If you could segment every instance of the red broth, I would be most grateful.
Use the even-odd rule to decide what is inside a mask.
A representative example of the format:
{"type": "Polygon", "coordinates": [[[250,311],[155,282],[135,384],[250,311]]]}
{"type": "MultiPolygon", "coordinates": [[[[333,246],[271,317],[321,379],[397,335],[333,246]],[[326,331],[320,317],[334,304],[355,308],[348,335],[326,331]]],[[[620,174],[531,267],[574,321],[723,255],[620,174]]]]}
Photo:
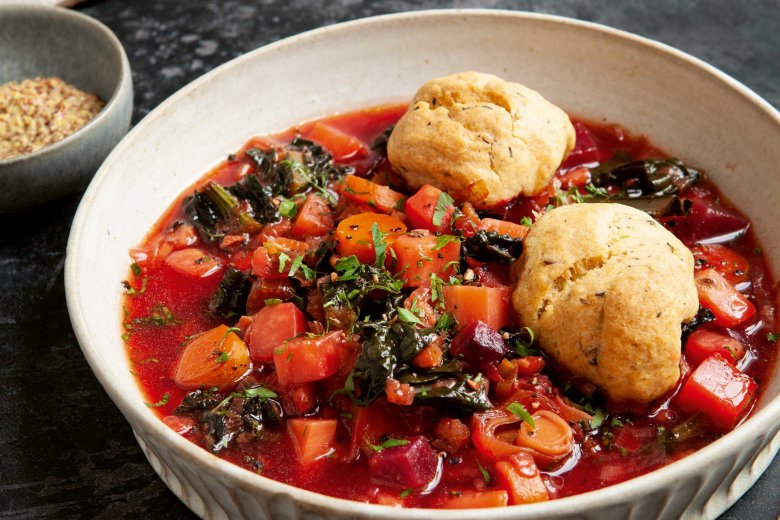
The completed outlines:
{"type": "MultiPolygon", "coordinates": [[[[411,492],[373,483],[365,455],[352,457],[350,425],[358,412],[370,415],[371,424],[388,439],[422,434],[430,438],[441,412],[430,406],[400,407],[379,399],[365,411],[350,413],[326,405],[334,387],[315,382],[313,391],[320,401],[317,417],[339,419],[333,453],[305,466],[301,464],[285,427],[265,431],[261,437],[241,434],[217,455],[256,473],[304,489],[346,499],[412,507],[441,507],[444,502],[467,491],[500,489],[494,463],[471,444],[453,453],[444,454],[439,484],[429,493],[411,492]]],[[[228,254],[218,247],[198,244],[209,256],[220,260],[223,267],[213,275],[194,280],[170,268],[164,261],[152,261],[156,251],[161,260],[172,248],[165,244],[184,220],[181,201],[193,191],[188,189],[131,255],[136,262],[125,286],[129,293],[125,298],[124,336],[132,369],[156,414],[172,428],[185,431],[184,436],[197,445],[208,447],[206,435],[187,414],[174,414],[187,393],[173,382],[173,373],[184,346],[191,337],[222,323],[209,312],[209,301],[229,261],[243,269],[249,268],[251,251],[228,254]]],[[[575,452],[560,466],[542,469],[541,475],[551,498],[573,495],[627,480],[679,459],[718,438],[724,431],[703,420],[690,421],[691,414],[677,409],[673,398],[679,387],[649,408],[607,414],[602,423],[593,429],[574,426],[575,452]],[[668,435],[682,424],[692,426],[673,442],[668,435]]],[[[759,243],[751,229],[726,245],[749,262],[747,297],[759,310],[753,318],[727,331],[708,323],[707,328],[740,339],[747,353],[736,366],[760,385],[768,379],[775,359],[775,287],[759,243]]],[[[579,146],[555,176],[560,181],[581,165],[595,166],[621,152],[638,159],[665,156],[642,136],[634,136],[618,126],[577,121],[579,146]],[[583,148],[582,138],[590,142],[583,148]]],[[[405,106],[380,107],[324,118],[328,124],[368,144],[403,114],[405,106]]],[[[305,134],[313,127],[311,121],[272,137],[251,139],[243,149],[223,162],[196,184],[197,189],[209,178],[223,184],[233,184],[251,168],[244,151],[254,146],[286,143],[299,132],[305,134]]],[[[498,217],[517,222],[545,206],[544,197],[531,200],[521,199],[498,211],[498,217]]],[[[741,215],[706,178],[692,189],[695,196],[741,215]]],[[[380,152],[372,151],[365,157],[349,162],[360,175],[373,168],[380,170],[388,166],[380,152]]],[[[271,368],[256,364],[252,376],[268,387],[279,388],[271,368]]],[[[567,382],[550,374],[559,389],[567,382]]],[[[700,228],[698,237],[707,235],[709,230],[700,228]]],[[[548,380],[540,375],[542,386],[548,380]]],[[[677,231],[684,235],[691,230],[677,231]]]]}

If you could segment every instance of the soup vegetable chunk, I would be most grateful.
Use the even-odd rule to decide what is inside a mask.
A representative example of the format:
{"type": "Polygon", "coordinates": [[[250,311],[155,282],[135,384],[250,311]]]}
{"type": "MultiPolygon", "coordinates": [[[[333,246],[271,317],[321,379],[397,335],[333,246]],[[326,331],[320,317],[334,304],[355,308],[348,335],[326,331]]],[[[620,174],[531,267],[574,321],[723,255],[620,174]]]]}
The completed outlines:
{"type": "Polygon", "coordinates": [[[763,254],[746,217],[727,202],[704,174],[619,127],[573,119],[526,87],[480,73],[462,73],[426,83],[409,106],[381,106],[303,123],[277,135],[253,138],[185,192],[131,255],[132,263],[125,285],[123,335],[132,367],[153,411],[172,429],[215,455],[265,477],[335,497],[401,507],[454,508],[496,507],[552,500],[618,483],[678,460],[737,427],[752,411],[776,356],[775,295],[763,254]]]}

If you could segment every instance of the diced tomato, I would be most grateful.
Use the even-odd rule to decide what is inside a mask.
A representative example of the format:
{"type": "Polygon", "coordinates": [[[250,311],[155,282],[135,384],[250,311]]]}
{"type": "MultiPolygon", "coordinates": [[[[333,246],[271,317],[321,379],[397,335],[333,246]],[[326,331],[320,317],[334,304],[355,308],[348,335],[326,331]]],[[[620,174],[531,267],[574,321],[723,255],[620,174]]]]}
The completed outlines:
{"type": "Polygon", "coordinates": [[[292,225],[291,232],[291,236],[300,240],[304,240],[309,237],[326,235],[333,228],[333,217],[330,209],[325,201],[319,195],[311,194],[306,197],[304,204],[300,207],[292,225]]]}
{"type": "Polygon", "coordinates": [[[274,359],[274,349],[286,341],[306,331],[308,327],[306,318],[299,308],[294,304],[289,302],[284,302],[264,307],[252,317],[252,322],[247,331],[246,337],[249,344],[250,354],[253,361],[263,363],[271,363],[274,359]]]}
{"type": "Polygon", "coordinates": [[[539,472],[539,470],[532,457],[526,453],[519,453],[512,456],[506,461],[500,461],[495,464],[497,482],[509,492],[509,503],[513,505],[545,501],[549,500],[549,494],[539,472]]]}
{"type": "Polygon", "coordinates": [[[193,338],[185,347],[176,365],[174,373],[174,381],[181,389],[192,390],[203,387],[216,387],[223,388],[233,384],[244,376],[251,369],[249,351],[246,345],[237,334],[225,325],[220,325],[193,338]]]}
{"type": "Polygon", "coordinates": [[[710,310],[715,316],[715,323],[724,327],[733,327],[750,319],[756,312],[755,306],[720,274],[714,269],[706,269],[695,274],[695,280],[700,304],[710,310]]]}
{"type": "Polygon", "coordinates": [[[443,500],[440,504],[440,507],[446,509],[476,509],[496,507],[505,507],[509,500],[507,491],[503,490],[485,490],[479,491],[463,490],[451,495],[443,500]]]}
{"type": "Polygon", "coordinates": [[[292,418],[286,421],[289,433],[292,439],[299,462],[305,465],[330,454],[334,449],[337,419],[330,419],[292,418]]]}
{"type": "Polygon", "coordinates": [[[695,269],[698,271],[712,268],[722,275],[729,283],[736,286],[750,281],[750,277],[749,273],[750,269],[749,262],[741,255],[729,247],[717,244],[703,245],[697,246],[691,249],[695,260],[695,269]]]}
{"type": "Polygon", "coordinates": [[[442,363],[443,353],[441,346],[443,339],[438,337],[437,339],[424,348],[418,355],[413,358],[412,364],[417,367],[427,369],[437,367],[442,363]]]}
{"type": "Polygon", "coordinates": [[[488,218],[481,219],[481,225],[480,229],[488,231],[494,231],[501,235],[507,235],[513,238],[517,238],[522,239],[527,235],[529,228],[525,226],[503,220],[488,218]]]}
{"type": "Polygon", "coordinates": [[[402,406],[407,406],[411,405],[414,399],[414,392],[411,385],[401,383],[397,380],[392,378],[388,378],[385,387],[385,391],[388,402],[402,406]]]}
{"type": "Polygon", "coordinates": [[[567,172],[560,176],[561,189],[566,190],[572,187],[582,187],[591,181],[591,173],[589,168],[583,167],[577,167],[567,171],[567,172]]]}
{"type": "Polygon", "coordinates": [[[379,401],[367,406],[356,406],[351,423],[351,436],[348,460],[354,460],[358,455],[361,449],[365,451],[371,451],[367,444],[378,444],[381,436],[397,434],[402,429],[396,413],[392,412],[384,402],[379,401]]]}
{"type": "Polygon", "coordinates": [[[475,321],[481,321],[496,330],[512,324],[512,320],[510,300],[510,289],[506,287],[501,288],[480,286],[446,285],[441,288],[446,310],[454,315],[458,324],[461,328],[475,321]]]}
{"type": "Polygon", "coordinates": [[[177,272],[185,276],[193,278],[206,278],[220,271],[222,267],[219,259],[208,255],[203,250],[196,248],[187,248],[171,252],[165,259],[166,264],[177,272]]]}
{"type": "Polygon", "coordinates": [[[744,374],[719,355],[715,354],[704,360],[692,373],[683,385],[676,398],[676,405],[685,410],[701,412],[710,417],[714,423],[725,430],[732,430],[750,407],[757,393],[757,385],[750,377],[744,374]]]}
{"type": "Polygon", "coordinates": [[[743,357],[745,350],[744,345],[737,339],[704,329],[699,329],[690,334],[685,345],[685,356],[690,363],[695,366],[698,365],[707,358],[716,353],[720,354],[723,358],[733,364],[743,357]]]}
{"type": "Polygon", "coordinates": [[[321,380],[335,374],[353,346],[345,342],[342,331],[336,331],[323,336],[313,337],[302,336],[283,343],[275,348],[273,352],[273,358],[278,380],[284,386],[321,380]]]}
{"type": "Polygon", "coordinates": [[[424,230],[416,230],[397,237],[392,246],[397,261],[393,269],[405,283],[405,287],[417,287],[429,280],[431,274],[435,274],[441,278],[447,279],[456,272],[460,256],[460,240],[450,236],[437,237],[424,230]]]}
{"type": "Polygon", "coordinates": [[[481,220],[472,204],[468,202],[465,202],[462,207],[461,215],[455,218],[451,226],[453,230],[459,232],[463,237],[468,238],[474,236],[481,226],[481,220]]]}
{"type": "Polygon", "coordinates": [[[344,178],[345,187],[343,192],[344,197],[350,200],[366,206],[380,212],[389,214],[395,210],[403,208],[404,195],[395,191],[388,187],[377,184],[355,175],[349,175],[344,178]]]}
{"type": "Polygon", "coordinates": [[[574,124],[576,139],[575,146],[561,166],[562,168],[566,168],[596,162],[600,160],[600,155],[599,150],[596,144],[595,139],[589,129],[583,123],[575,122],[574,124]]]}
{"type": "Polygon", "coordinates": [[[454,453],[458,451],[467,444],[470,438],[470,431],[467,425],[457,418],[445,418],[440,419],[437,423],[434,429],[434,434],[444,445],[449,453],[454,453]]]}
{"type": "Polygon", "coordinates": [[[254,314],[266,305],[266,301],[270,299],[286,300],[295,296],[296,293],[289,278],[278,279],[259,278],[253,282],[247,301],[246,307],[247,313],[254,314]]]}
{"type": "Polygon", "coordinates": [[[425,229],[432,232],[440,231],[446,233],[451,232],[451,224],[452,218],[455,212],[455,206],[451,204],[447,206],[444,212],[437,212],[436,209],[443,192],[434,186],[428,185],[423,185],[415,194],[408,198],[405,204],[405,211],[409,218],[411,224],[414,229],[425,229]]]}
{"type": "Polygon", "coordinates": [[[316,122],[305,135],[306,138],[315,142],[321,145],[332,154],[335,162],[341,162],[362,157],[368,154],[368,149],[360,140],[342,131],[322,122],[316,122]]]}
{"type": "Polygon", "coordinates": [[[428,279],[418,287],[405,299],[403,304],[404,308],[414,313],[420,320],[422,325],[426,327],[432,327],[435,323],[437,319],[437,313],[434,308],[431,298],[431,292],[430,281],[428,279]]]}
{"type": "Polygon", "coordinates": [[[376,261],[376,254],[372,232],[375,223],[383,236],[383,241],[390,247],[398,236],[405,232],[407,228],[400,220],[388,215],[372,213],[361,213],[342,220],[338,225],[336,230],[337,246],[337,252],[343,256],[355,255],[361,263],[372,263],[376,261]]]}
{"type": "Polygon", "coordinates": [[[287,278],[290,266],[293,260],[298,257],[306,254],[308,247],[306,243],[290,239],[269,237],[262,246],[255,249],[252,259],[252,269],[254,274],[261,278],[272,280],[287,278]],[[280,256],[283,252],[289,259],[281,269],[280,256]]]}

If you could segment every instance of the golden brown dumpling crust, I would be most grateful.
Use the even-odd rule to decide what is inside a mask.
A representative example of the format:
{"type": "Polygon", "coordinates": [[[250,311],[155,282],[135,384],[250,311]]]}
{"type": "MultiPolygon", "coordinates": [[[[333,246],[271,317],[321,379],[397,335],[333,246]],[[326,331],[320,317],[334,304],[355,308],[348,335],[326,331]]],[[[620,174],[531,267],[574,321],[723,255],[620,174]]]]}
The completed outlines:
{"type": "Polygon", "coordinates": [[[509,82],[493,75],[474,72],[464,72],[429,81],[418,90],[406,114],[400,119],[390,137],[387,148],[389,161],[411,189],[416,189],[425,184],[431,184],[449,193],[459,202],[470,202],[479,208],[488,208],[519,196],[535,194],[549,182],[558,167],[574,146],[575,138],[574,128],[565,112],[545,99],[538,93],[518,83],[509,82]]]}
{"type": "Polygon", "coordinates": [[[559,207],[543,215],[531,228],[524,242],[524,252],[515,265],[516,285],[512,299],[522,323],[535,331],[545,352],[577,376],[583,377],[602,389],[615,401],[647,403],[661,396],[675,385],[678,379],[681,350],[681,323],[691,320],[698,309],[698,298],[694,280],[694,264],[692,254],[676,237],[645,213],[619,204],[591,204],[585,203],[559,207]]]}

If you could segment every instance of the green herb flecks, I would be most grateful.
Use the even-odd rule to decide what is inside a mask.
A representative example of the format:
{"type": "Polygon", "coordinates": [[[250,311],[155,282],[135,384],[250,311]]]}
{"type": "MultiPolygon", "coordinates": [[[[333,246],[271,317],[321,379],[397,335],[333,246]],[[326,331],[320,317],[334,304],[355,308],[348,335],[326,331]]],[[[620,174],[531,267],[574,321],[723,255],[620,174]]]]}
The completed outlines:
{"type": "Polygon", "coordinates": [[[166,391],[161,398],[160,400],[155,403],[151,404],[149,403],[145,403],[146,406],[150,408],[154,408],[163,406],[167,404],[170,398],[170,394],[166,391]]]}
{"type": "Polygon", "coordinates": [[[370,448],[375,452],[379,452],[385,449],[394,447],[403,446],[409,444],[409,441],[404,439],[393,439],[391,438],[377,445],[369,443],[370,448]]]}
{"type": "Polygon", "coordinates": [[[514,402],[506,407],[507,411],[511,412],[526,423],[533,429],[535,429],[535,423],[533,417],[528,412],[522,404],[514,402]]]}

